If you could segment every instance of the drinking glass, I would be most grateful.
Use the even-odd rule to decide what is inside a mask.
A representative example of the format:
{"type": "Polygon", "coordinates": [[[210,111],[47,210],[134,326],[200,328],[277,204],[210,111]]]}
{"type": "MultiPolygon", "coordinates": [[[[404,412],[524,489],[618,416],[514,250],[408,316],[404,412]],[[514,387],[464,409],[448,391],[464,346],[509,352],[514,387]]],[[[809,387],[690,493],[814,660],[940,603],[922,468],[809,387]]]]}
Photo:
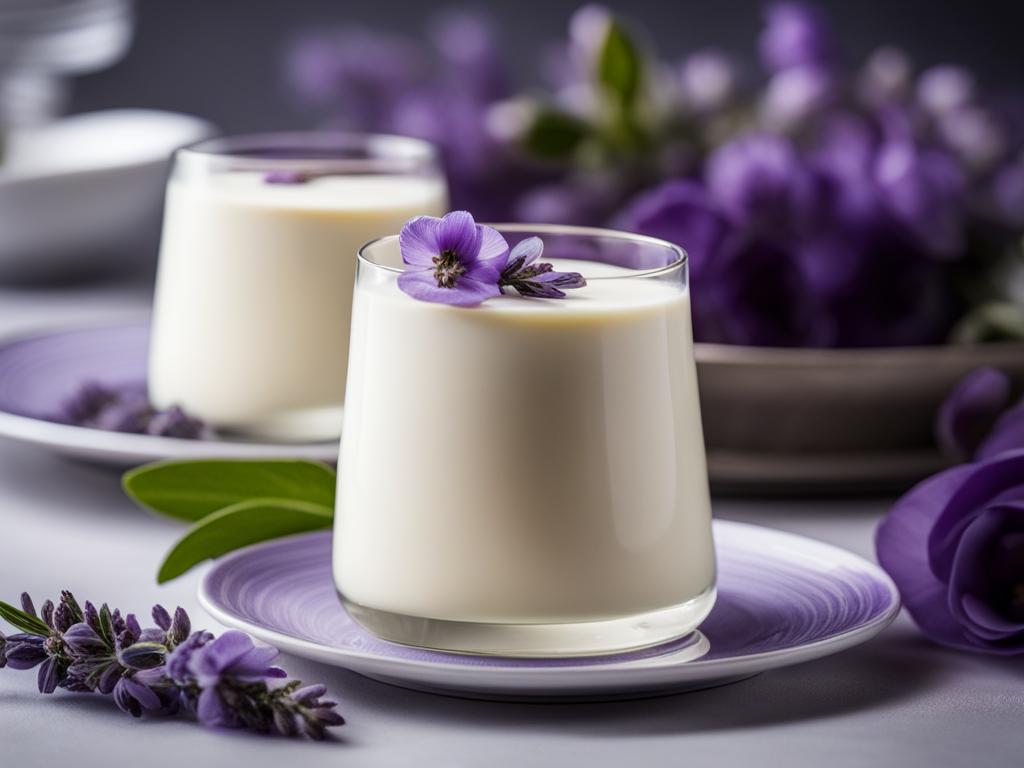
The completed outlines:
{"type": "Polygon", "coordinates": [[[584,275],[588,284],[562,299],[495,298],[471,309],[417,301],[398,290],[402,265],[396,237],[384,237],[361,248],[358,258],[351,336],[346,423],[341,443],[333,568],[337,590],[352,617],[379,636],[398,643],[468,653],[534,656],[594,655],[658,644],[691,634],[715,602],[715,565],[691,326],[685,253],[667,242],[613,231],[562,226],[498,225],[509,246],[534,235],[545,241],[543,260],[584,275]]]}
{"type": "Polygon", "coordinates": [[[291,133],[212,139],[177,152],[168,186],[155,301],[149,369],[149,394],[156,408],[179,406],[221,431],[282,440],[336,439],[341,429],[356,248],[369,239],[397,232],[405,221],[418,214],[438,215],[448,207],[446,186],[434,148],[422,140],[394,136],[318,133],[291,133]]]}

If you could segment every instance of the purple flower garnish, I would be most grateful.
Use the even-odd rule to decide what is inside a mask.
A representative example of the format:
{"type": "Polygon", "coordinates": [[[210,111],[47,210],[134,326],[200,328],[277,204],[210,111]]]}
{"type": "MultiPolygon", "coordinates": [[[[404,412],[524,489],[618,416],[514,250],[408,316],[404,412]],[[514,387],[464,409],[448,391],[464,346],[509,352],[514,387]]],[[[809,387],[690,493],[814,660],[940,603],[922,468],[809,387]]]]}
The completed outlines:
{"type": "Polygon", "coordinates": [[[476,224],[471,214],[464,211],[453,211],[440,218],[425,216],[416,217],[405,224],[400,233],[400,249],[403,262],[410,267],[398,278],[398,286],[407,294],[420,300],[459,306],[474,306],[489,298],[500,295],[498,280],[508,255],[508,244],[495,229],[476,224]]]}
{"type": "Polygon", "coordinates": [[[565,298],[563,289],[578,288],[587,284],[580,274],[555,272],[551,264],[535,262],[544,249],[540,238],[523,240],[510,255],[508,244],[500,234],[492,228],[476,224],[470,213],[456,210],[440,218],[423,216],[412,219],[401,230],[399,241],[403,262],[410,266],[398,279],[400,289],[417,299],[464,307],[477,305],[486,299],[500,296],[504,287],[513,288],[520,296],[540,298],[565,298]]]}
{"type": "Polygon", "coordinates": [[[345,723],[333,701],[323,699],[325,686],[303,686],[297,679],[281,685],[277,681],[287,674],[269,663],[279,654],[273,647],[256,645],[247,634],[232,630],[217,638],[204,630],[190,634],[191,623],[185,611],[179,607],[172,617],[161,605],[154,606],[152,614],[157,627],[142,628],[134,615],[123,616],[103,605],[98,609],[88,601],[81,609],[70,592],[64,591],[57,606],[47,600],[38,616],[28,594],[22,596],[20,609],[0,601],[0,617],[23,631],[9,636],[0,635],[0,668],[27,669],[39,667],[37,678],[39,690],[46,695],[59,688],[77,692],[94,692],[111,696],[119,709],[134,717],[191,713],[205,726],[247,729],[289,736],[303,734],[315,739],[326,738],[328,728],[345,723]]]}
{"type": "Polygon", "coordinates": [[[537,261],[543,251],[543,243],[539,237],[530,237],[517,244],[509,255],[507,264],[501,274],[499,283],[501,287],[511,287],[522,297],[549,298],[564,298],[566,294],[560,289],[570,289],[584,287],[587,283],[580,273],[562,273],[553,271],[553,265],[549,263],[541,263],[537,261]]]}

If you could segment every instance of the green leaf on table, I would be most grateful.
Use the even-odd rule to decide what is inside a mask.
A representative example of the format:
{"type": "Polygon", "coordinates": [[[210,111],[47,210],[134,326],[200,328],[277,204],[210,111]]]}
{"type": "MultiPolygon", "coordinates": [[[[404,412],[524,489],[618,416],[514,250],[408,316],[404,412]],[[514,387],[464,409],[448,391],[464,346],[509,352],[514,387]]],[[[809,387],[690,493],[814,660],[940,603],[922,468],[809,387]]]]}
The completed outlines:
{"type": "Polygon", "coordinates": [[[52,630],[40,619],[6,602],[0,601],[0,617],[8,623],[23,632],[38,636],[48,636],[52,630]]]}
{"type": "Polygon", "coordinates": [[[597,64],[597,80],[616,100],[622,107],[627,108],[633,105],[640,91],[643,75],[643,65],[638,48],[622,26],[616,20],[610,20],[604,40],[598,55],[597,64]]]}
{"type": "Polygon", "coordinates": [[[329,514],[333,511],[337,475],[332,468],[319,462],[299,460],[232,460],[206,459],[156,462],[127,472],[123,478],[123,486],[126,493],[141,505],[164,515],[188,521],[197,521],[212,513],[233,505],[257,499],[266,505],[287,505],[293,502],[303,502],[329,514]]]}
{"type": "Polygon", "coordinates": [[[567,159],[588,136],[590,129],[586,123],[573,115],[553,110],[540,111],[522,138],[522,144],[525,150],[537,157],[550,160],[567,159]]]}
{"type": "Polygon", "coordinates": [[[178,577],[199,563],[251,544],[299,533],[331,528],[334,509],[317,504],[295,500],[249,498],[207,515],[189,529],[165,557],[157,576],[158,583],[164,583],[178,577]]]}

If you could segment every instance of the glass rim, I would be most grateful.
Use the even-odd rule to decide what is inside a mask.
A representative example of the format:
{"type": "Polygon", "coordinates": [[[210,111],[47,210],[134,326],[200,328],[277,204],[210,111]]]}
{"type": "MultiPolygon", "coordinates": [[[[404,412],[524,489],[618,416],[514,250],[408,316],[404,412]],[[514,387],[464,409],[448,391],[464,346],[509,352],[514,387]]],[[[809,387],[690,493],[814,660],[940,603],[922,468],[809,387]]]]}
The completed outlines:
{"type": "Polygon", "coordinates": [[[379,172],[431,168],[439,164],[439,153],[436,147],[426,140],[397,134],[324,130],[320,131],[292,131],[233,134],[203,139],[175,150],[175,163],[196,166],[214,164],[218,162],[230,163],[232,170],[267,170],[332,172],[337,173],[379,172]],[[273,156],[274,151],[282,152],[281,156],[273,156]]]}
{"type": "MultiPolygon", "coordinates": [[[[627,274],[591,277],[583,274],[587,281],[595,280],[619,280],[655,277],[671,273],[686,267],[688,263],[688,254],[685,249],[669,241],[645,235],[606,228],[571,225],[516,223],[479,223],[502,232],[510,232],[529,233],[542,236],[548,234],[612,239],[644,244],[668,250],[676,256],[672,262],[663,266],[646,269],[629,270],[627,274]]],[[[397,240],[399,235],[394,234],[376,238],[362,245],[357,252],[357,263],[376,269],[401,275],[406,270],[382,264],[371,259],[367,253],[369,249],[397,240]]]]}

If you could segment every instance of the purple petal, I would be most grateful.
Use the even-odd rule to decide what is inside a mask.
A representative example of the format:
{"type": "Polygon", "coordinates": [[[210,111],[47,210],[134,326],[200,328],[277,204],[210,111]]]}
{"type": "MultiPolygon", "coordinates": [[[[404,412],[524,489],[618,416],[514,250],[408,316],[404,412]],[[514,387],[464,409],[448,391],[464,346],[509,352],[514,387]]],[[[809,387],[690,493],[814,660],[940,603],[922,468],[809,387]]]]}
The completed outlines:
{"type": "Polygon", "coordinates": [[[528,266],[537,260],[543,254],[543,241],[538,237],[530,237],[519,242],[511,251],[508,258],[509,263],[520,259],[524,260],[522,266],[528,266]]]}
{"type": "Polygon", "coordinates": [[[437,240],[440,251],[453,251],[462,263],[468,267],[477,260],[481,248],[482,232],[476,225],[472,215],[466,211],[452,211],[443,217],[438,228],[437,240]]]}
{"type": "Polygon", "coordinates": [[[1010,396],[1010,380],[1006,374],[994,368],[979,368],[967,374],[956,386],[942,404],[937,417],[936,430],[938,443],[943,452],[956,459],[964,460],[972,457],[985,438],[999,414],[1008,404],[1010,396]]]}
{"type": "Polygon", "coordinates": [[[828,22],[820,10],[808,4],[800,2],[777,2],[769,5],[765,14],[766,26],[759,39],[759,45],[762,62],[769,71],[777,71],[804,64],[828,64],[834,56],[835,45],[828,22]]]}
{"type": "Polygon", "coordinates": [[[45,660],[38,670],[37,683],[40,693],[47,694],[51,694],[56,688],[59,682],[59,666],[56,658],[51,657],[45,660]]]}
{"type": "Polygon", "coordinates": [[[1002,453],[991,459],[968,466],[969,472],[963,476],[962,481],[947,489],[945,497],[933,499],[940,512],[928,534],[927,545],[930,569],[940,579],[948,584],[957,546],[965,528],[981,510],[994,503],[1024,498],[1024,450],[1002,453]]]}
{"type": "Polygon", "coordinates": [[[167,631],[170,627],[172,619],[166,609],[161,605],[157,604],[152,608],[152,616],[154,621],[162,630],[167,631]]]}
{"type": "Polygon", "coordinates": [[[949,496],[965,482],[974,470],[974,466],[961,466],[943,472],[920,483],[899,499],[877,528],[875,540],[878,561],[897,585],[905,607],[922,631],[938,642],[958,648],[974,648],[964,638],[963,629],[949,611],[947,585],[935,575],[929,561],[928,537],[949,496]]]}
{"type": "Polygon", "coordinates": [[[255,646],[252,640],[246,633],[236,630],[230,630],[196,651],[191,660],[190,667],[202,686],[214,684],[220,677],[222,673],[246,655],[255,646]]]}
{"type": "Polygon", "coordinates": [[[431,270],[404,272],[398,277],[398,285],[401,290],[414,298],[425,301],[465,307],[478,305],[487,299],[499,296],[500,291],[496,283],[476,281],[463,275],[454,288],[443,288],[438,286],[431,270]]]}
{"type": "Polygon", "coordinates": [[[503,236],[493,228],[477,224],[481,237],[478,258],[479,263],[490,264],[498,274],[504,268],[509,258],[509,247],[503,236]]]}
{"type": "MultiPolygon", "coordinates": [[[[1014,582],[1024,576],[1024,564],[1017,559],[1014,569],[1015,573],[999,574],[997,550],[1006,534],[1024,532],[1024,500],[1018,503],[1000,504],[984,510],[965,529],[958,545],[950,577],[949,600],[950,611],[964,624],[968,631],[983,642],[1003,641],[1024,632],[1024,622],[1002,615],[995,610],[994,604],[1003,597],[999,592],[1007,586],[997,583],[1000,575],[1014,582]]],[[[1024,652],[1024,646],[1017,646],[1016,652],[1024,652]]]]}
{"type": "Polygon", "coordinates": [[[404,263],[424,267],[431,267],[433,263],[433,258],[439,254],[438,231],[441,222],[439,218],[427,216],[419,216],[406,223],[402,228],[399,235],[400,252],[404,263]]]}
{"type": "Polygon", "coordinates": [[[1024,400],[999,417],[986,438],[977,449],[975,457],[979,460],[986,460],[1010,451],[1024,449],[1024,400]]]}
{"type": "Polygon", "coordinates": [[[254,646],[226,669],[226,673],[235,678],[253,681],[270,676],[279,676],[275,673],[270,675],[271,662],[279,656],[278,649],[268,646],[254,646]]]}
{"type": "Polygon", "coordinates": [[[196,711],[197,718],[205,727],[234,727],[235,720],[216,688],[211,687],[202,691],[199,696],[196,711]]]}
{"type": "Polygon", "coordinates": [[[123,686],[132,697],[137,700],[144,709],[153,710],[159,709],[161,705],[159,698],[153,690],[129,677],[123,677],[118,684],[123,686]]]}

